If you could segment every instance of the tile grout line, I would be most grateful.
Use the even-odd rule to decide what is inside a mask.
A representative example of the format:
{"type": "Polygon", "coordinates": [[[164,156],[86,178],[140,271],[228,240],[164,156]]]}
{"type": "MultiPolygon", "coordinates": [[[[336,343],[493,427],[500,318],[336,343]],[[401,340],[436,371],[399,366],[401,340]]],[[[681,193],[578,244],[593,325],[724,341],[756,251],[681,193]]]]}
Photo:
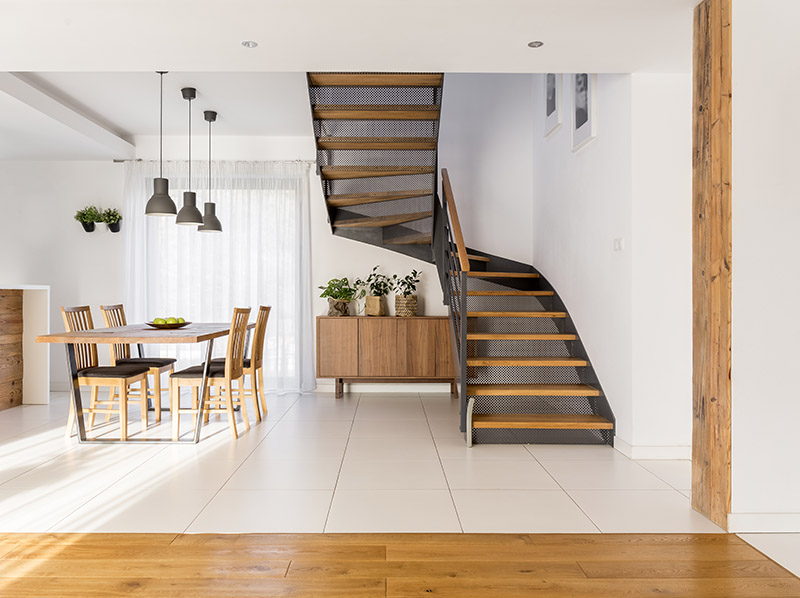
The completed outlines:
{"type": "MultiPolygon", "coordinates": [[[[447,487],[454,509],[460,529],[462,534],[465,533],[462,521],[454,498],[452,489],[442,462],[435,436],[430,427],[430,422],[425,405],[420,396],[420,400],[422,404],[423,412],[425,414],[426,422],[430,436],[433,442],[439,462],[447,487]]],[[[451,396],[450,400],[453,400],[451,396]]]]}
{"type": "Polygon", "coordinates": [[[362,393],[359,393],[356,405],[356,408],[353,412],[353,416],[345,445],[336,479],[332,493],[325,521],[323,525],[322,534],[327,533],[327,528],[338,484],[349,444],[357,413],[360,406],[360,402],[362,393]]]}
{"type": "MultiPolygon", "coordinates": [[[[671,488],[679,493],[683,496],[685,496],[680,488],[677,488],[672,484],[661,476],[645,467],[645,466],[633,459],[629,460],[634,463],[652,475],[666,484],[671,488]]],[[[659,460],[662,461],[674,461],[672,460],[659,460]]]]}

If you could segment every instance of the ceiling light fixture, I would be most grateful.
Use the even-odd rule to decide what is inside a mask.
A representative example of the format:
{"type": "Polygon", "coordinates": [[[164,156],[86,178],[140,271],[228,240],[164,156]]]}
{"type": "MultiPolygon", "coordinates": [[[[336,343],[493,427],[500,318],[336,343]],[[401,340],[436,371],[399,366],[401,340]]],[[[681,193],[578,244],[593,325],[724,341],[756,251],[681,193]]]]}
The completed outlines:
{"type": "Polygon", "coordinates": [[[161,95],[160,102],[160,170],[159,177],[154,179],[154,193],[146,204],[145,214],[157,216],[174,216],[177,211],[175,204],[169,195],[169,180],[163,177],[163,75],[169,71],[156,71],[160,76],[160,91],[161,95]]]}
{"type": "Polygon", "coordinates": [[[204,205],[203,224],[196,229],[201,232],[222,232],[222,226],[220,221],[215,214],[215,205],[212,201],[212,167],[211,124],[216,121],[217,116],[217,112],[208,110],[204,112],[204,119],[209,123],[208,128],[209,151],[208,154],[208,178],[208,200],[204,205]]]}
{"type": "Polygon", "coordinates": [[[250,49],[258,47],[258,43],[254,41],[248,40],[244,40],[246,41],[242,41],[242,46],[243,46],[250,49]]]}
{"type": "Polygon", "coordinates": [[[191,191],[192,185],[191,171],[192,161],[191,152],[192,146],[191,123],[191,103],[196,97],[196,89],[188,87],[181,89],[182,97],[188,101],[188,179],[187,190],[183,195],[183,206],[177,216],[176,223],[180,225],[200,225],[204,222],[202,215],[196,206],[196,193],[191,191]]]}
{"type": "Polygon", "coordinates": [[[536,40],[538,41],[532,41],[527,44],[529,47],[534,48],[539,48],[543,46],[545,42],[540,41],[536,40]]]}

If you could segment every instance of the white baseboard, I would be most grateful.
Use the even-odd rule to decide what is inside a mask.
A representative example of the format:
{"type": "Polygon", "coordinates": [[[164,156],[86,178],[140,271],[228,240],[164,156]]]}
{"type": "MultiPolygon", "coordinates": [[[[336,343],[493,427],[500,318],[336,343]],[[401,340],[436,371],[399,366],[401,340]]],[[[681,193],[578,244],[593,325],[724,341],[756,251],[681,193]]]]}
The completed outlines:
{"type": "Polygon", "coordinates": [[[736,533],[800,533],[800,513],[730,513],[728,516],[728,531],[736,533]]]}
{"type": "Polygon", "coordinates": [[[660,446],[632,445],[617,436],[614,440],[614,447],[626,456],[632,459],[655,460],[691,460],[691,446],[660,446]]]}
{"type": "MultiPolygon", "coordinates": [[[[345,383],[344,387],[345,393],[444,393],[450,393],[450,383],[445,383],[345,383]]],[[[317,379],[317,392],[334,392],[335,385],[333,379],[317,379]]]]}

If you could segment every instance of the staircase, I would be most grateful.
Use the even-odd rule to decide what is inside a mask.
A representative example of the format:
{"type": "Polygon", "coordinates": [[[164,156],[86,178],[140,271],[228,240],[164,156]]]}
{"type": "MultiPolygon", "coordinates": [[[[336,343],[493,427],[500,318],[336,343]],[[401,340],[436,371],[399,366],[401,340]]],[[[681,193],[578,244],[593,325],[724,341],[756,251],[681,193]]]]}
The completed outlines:
{"type": "Polygon", "coordinates": [[[536,443],[613,444],[615,419],[568,312],[555,290],[533,267],[465,247],[448,173],[442,170],[442,202],[437,191],[437,146],[443,78],[442,74],[309,73],[308,80],[317,149],[317,164],[333,233],[412,256],[437,265],[445,303],[449,308],[461,403],[461,427],[468,443],[536,443]]]}

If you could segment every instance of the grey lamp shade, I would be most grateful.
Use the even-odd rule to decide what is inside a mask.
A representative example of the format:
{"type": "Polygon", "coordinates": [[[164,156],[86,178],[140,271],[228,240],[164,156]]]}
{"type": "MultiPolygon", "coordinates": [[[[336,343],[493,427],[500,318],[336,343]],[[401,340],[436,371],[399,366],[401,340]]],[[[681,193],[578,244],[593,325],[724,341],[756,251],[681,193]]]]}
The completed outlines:
{"type": "Polygon", "coordinates": [[[176,223],[180,225],[203,225],[203,217],[196,205],[196,192],[185,191],[183,195],[183,206],[177,216],[176,223]]]}
{"type": "Polygon", "coordinates": [[[222,232],[222,226],[220,220],[216,217],[215,210],[215,204],[211,202],[205,202],[204,207],[203,224],[196,229],[200,232],[222,232]]]}
{"type": "Polygon", "coordinates": [[[175,204],[169,195],[169,183],[167,178],[154,178],[154,193],[147,203],[145,213],[146,215],[167,216],[174,216],[177,212],[175,204]]]}

